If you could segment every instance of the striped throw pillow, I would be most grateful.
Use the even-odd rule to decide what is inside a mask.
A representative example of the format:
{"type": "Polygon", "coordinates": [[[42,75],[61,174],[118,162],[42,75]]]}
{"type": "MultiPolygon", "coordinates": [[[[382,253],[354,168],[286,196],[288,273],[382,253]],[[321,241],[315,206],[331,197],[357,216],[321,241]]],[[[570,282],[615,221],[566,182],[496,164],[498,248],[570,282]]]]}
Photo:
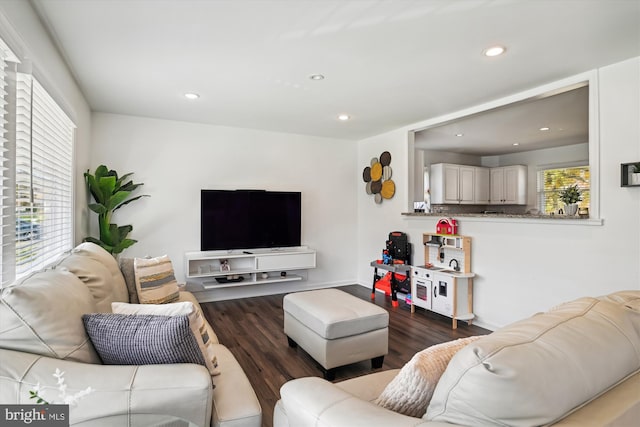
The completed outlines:
{"type": "Polygon", "coordinates": [[[217,359],[214,348],[214,343],[207,331],[206,325],[206,321],[203,316],[201,310],[192,303],[187,301],[160,305],[140,304],[132,304],[116,302],[112,302],[112,310],[114,314],[133,315],[181,316],[187,316],[190,328],[195,337],[203,357],[205,365],[212,375],[216,375],[220,374],[217,359]]]}
{"type": "Polygon", "coordinates": [[[178,284],[175,278],[174,272],[171,261],[167,255],[154,258],[135,258],[134,262],[135,280],[139,301],[144,304],[162,304],[172,302],[178,300],[179,296],[178,284]]]}

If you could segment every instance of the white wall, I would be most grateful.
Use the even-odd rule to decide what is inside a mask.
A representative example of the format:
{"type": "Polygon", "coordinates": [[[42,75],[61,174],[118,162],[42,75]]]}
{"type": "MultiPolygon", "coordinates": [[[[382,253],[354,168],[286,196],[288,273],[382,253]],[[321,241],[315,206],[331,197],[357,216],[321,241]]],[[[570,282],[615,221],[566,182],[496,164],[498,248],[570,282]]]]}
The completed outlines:
{"type": "Polygon", "coordinates": [[[32,69],[32,73],[62,108],[76,125],[74,153],[75,198],[74,239],[77,245],[85,235],[88,228],[87,194],[85,188],[83,173],[89,166],[91,113],[88,105],[72,74],[28,1],[20,0],[0,1],[0,36],[23,62],[23,66],[32,69]]]}
{"type": "MultiPolygon", "coordinates": [[[[356,201],[354,197],[356,173],[356,143],[349,141],[144,118],[96,113],[92,124],[92,169],[103,163],[121,173],[134,172],[134,181],[145,183],[137,193],[151,195],[117,210],[113,220],[120,225],[131,224],[135,227],[130,237],[140,241],[124,252],[123,256],[170,255],[179,280],[184,280],[183,256],[185,251],[200,251],[200,189],[260,189],[302,192],[302,243],[317,250],[317,268],[308,272],[306,283],[290,282],[279,285],[259,285],[261,289],[246,289],[252,295],[293,289],[297,286],[329,286],[354,283],[356,279],[356,201]]],[[[236,297],[243,294],[230,290],[218,293],[236,297]]],[[[92,218],[94,229],[97,220],[92,218]]]]}
{"type": "MultiPolygon", "coordinates": [[[[587,295],[596,296],[624,289],[640,289],[640,188],[620,188],[620,163],[640,160],[640,58],[636,58],[599,69],[600,163],[600,211],[603,225],[568,225],[561,222],[540,224],[461,218],[460,234],[472,236],[472,269],[477,275],[474,284],[474,308],[478,324],[493,329],[547,309],[558,303],[587,295]]],[[[359,262],[358,279],[362,285],[371,286],[370,260],[379,258],[386,234],[394,228],[407,232],[415,246],[414,263],[418,265],[424,254],[421,244],[422,233],[435,231],[436,217],[408,219],[400,215],[407,210],[407,205],[399,200],[373,207],[369,198],[359,193],[358,202],[359,262]]],[[[382,147],[401,157],[407,157],[407,131],[418,128],[418,124],[360,141],[357,157],[361,163],[378,153],[382,147]]],[[[412,176],[407,163],[396,162],[393,176],[412,176]]]]}

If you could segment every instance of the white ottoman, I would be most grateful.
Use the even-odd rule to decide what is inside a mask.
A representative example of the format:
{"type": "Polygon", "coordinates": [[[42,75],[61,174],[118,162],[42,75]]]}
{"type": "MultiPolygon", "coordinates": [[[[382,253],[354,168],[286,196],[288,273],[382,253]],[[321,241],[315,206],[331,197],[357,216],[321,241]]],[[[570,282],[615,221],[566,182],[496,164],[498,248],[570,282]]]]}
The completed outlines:
{"type": "Polygon", "coordinates": [[[337,289],[322,289],[288,294],[283,298],[284,321],[284,331],[288,338],[289,345],[295,348],[298,344],[324,368],[324,377],[332,381],[335,377],[334,368],[361,361],[371,359],[373,369],[380,368],[388,351],[388,312],[382,308],[337,289]]]}

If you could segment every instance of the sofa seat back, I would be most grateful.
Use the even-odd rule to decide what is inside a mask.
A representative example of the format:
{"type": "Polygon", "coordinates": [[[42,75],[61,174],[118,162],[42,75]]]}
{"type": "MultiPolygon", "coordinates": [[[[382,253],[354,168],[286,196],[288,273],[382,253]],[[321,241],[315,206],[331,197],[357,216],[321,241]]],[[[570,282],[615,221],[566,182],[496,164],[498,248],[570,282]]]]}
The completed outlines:
{"type": "Polygon", "coordinates": [[[5,287],[0,290],[0,348],[27,352],[55,358],[88,363],[102,363],[85,331],[82,315],[97,312],[111,312],[111,302],[129,302],[128,293],[124,278],[114,257],[101,247],[93,243],[86,242],[79,245],[62,256],[52,265],[41,271],[35,272],[5,287]]]}
{"type": "Polygon", "coordinates": [[[54,269],[66,269],[78,277],[89,289],[96,303],[97,312],[111,312],[111,302],[129,302],[129,296],[123,275],[115,258],[100,246],[90,242],[86,242],[79,245],[64,256],[54,265],[54,269]]]}
{"type": "Polygon", "coordinates": [[[37,354],[55,358],[87,363],[101,363],[85,331],[81,315],[97,311],[96,304],[90,291],[80,279],[72,273],[63,269],[57,269],[37,272],[0,289],[0,348],[37,354]]]}
{"type": "Polygon", "coordinates": [[[624,291],[601,298],[582,298],[559,306],[549,311],[515,323],[473,342],[458,352],[452,359],[437,385],[425,419],[465,425],[502,425],[521,426],[544,425],[553,423],[620,383],[640,369],[640,291],[624,291]]]}

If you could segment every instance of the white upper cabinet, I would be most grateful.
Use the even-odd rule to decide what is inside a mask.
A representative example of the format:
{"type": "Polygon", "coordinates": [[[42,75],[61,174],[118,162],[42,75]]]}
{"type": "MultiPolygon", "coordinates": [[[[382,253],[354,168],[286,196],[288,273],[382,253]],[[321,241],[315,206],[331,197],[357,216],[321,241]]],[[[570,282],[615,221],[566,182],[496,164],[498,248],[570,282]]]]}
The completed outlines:
{"type": "Polygon", "coordinates": [[[431,202],[435,204],[475,204],[475,167],[469,166],[441,163],[439,164],[433,164],[430,171],[431,193],[431,202]]]}
{"type": "Polygon", "coordinates": [[[526,205],[526,191],[527,167],[522,165],[491,168],[441,163],[431,165],[430,172],[430,181],[431,203],[436,204],[465,204],[488,205],[505,204],[526,205]]]}
{"type": "Polygon", "coordinates": [[[499,167],[490,169],[490,204],[494,205],[499,204],[526,205],[526,195],[527,167],[522,165],[515,165],[513,166],[499,167]]]}
{"type": "Polygon", "coordinates": [[[475,187],[474,198],[475,204],[489,204],[490,198],[490,169],[485,167],[474,167],[475,177],[475,187]]]}

